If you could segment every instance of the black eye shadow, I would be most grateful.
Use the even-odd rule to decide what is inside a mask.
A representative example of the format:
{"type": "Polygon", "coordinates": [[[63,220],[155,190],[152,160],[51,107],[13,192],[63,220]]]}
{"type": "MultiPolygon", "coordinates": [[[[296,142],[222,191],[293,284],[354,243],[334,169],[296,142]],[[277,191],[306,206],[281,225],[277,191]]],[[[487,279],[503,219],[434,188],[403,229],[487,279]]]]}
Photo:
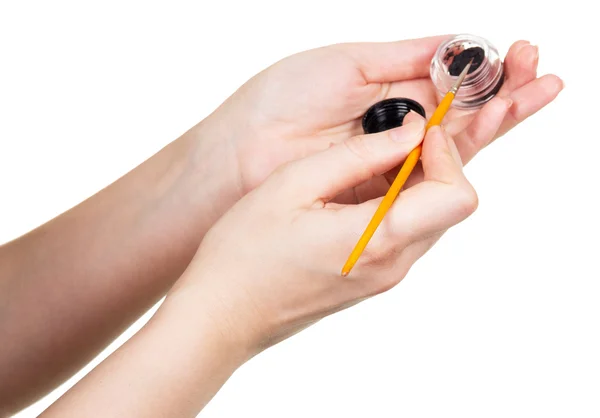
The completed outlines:
{"type": "Polygon", "coordinates": [[[452,54],[448,54],[445,58],[448,59],[453,56],[453,60],[448,67],[448,73],[452,76],[459,76],[462,71],[473,58],[473,61],[468,73],[469,74],[473,73],[481,65],[485,58],[485,53],[483,49],[479,47],[473,47],[464,50],[456,55],[452,54]]]}

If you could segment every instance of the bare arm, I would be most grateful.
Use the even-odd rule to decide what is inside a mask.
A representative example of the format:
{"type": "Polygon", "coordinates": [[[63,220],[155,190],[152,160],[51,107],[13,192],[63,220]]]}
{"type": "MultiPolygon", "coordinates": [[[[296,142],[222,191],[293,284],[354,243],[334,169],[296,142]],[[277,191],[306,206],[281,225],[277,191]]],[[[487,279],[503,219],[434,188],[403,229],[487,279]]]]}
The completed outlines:
{"type": "Polygon", "coordinates": [[[43,418],[58,417],[110,417],[125,416],[148,417],[193,417],[205,406],[237,368],[251,357],[249,347],[226,332],[219,322],[218,314],[207,304],[187,298],[187,302],[181,303],[181,298],[175,303],[168,298],[154,316],[141,330],[42,414],[43,418]]]}
{"type": "Polygon", "coordinates": [[[201,123],[112,185],[65,213],[22,237],[0,247],[0,396],[0,415],[13,413],[45,394],[72,375],[145,311],[161,298],[186,267],[206,231],[224,210],[237,199],[230,185],[236,183],[235,165],[224,141],[201,123]]]}

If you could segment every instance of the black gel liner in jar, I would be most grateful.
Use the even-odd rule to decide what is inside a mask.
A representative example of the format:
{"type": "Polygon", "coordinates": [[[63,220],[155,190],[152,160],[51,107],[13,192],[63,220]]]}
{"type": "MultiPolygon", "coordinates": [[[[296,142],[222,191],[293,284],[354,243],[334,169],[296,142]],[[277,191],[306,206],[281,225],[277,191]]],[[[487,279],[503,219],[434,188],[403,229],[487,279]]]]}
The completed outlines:
{"type": "Polygon", "coordinates": [[[369,108],[363,117],[362,122],[362,126],[365,134],[370,134],[384,131],[402,126],[405,116],[411,111],[418,113],[425,118],[426,114],[424,108],[419,103],[414,100],[406,98],[391,98],[376,103],[369,108]]]}
{"type": "Polygon", "coordinates": [[[496,47],[487,40],[478,36],[467,34],[461,34],[449,39],[440,44],[431,62],[430,73],[431,79],[438,92],[440,98],[444,96],[452,86],[465,66],[472,60],[472,65],[453,101],[453,106],[460,109],[469,110],[475,110],[480,108],[497,94],[504,82],[504,66],[496,47]]]}

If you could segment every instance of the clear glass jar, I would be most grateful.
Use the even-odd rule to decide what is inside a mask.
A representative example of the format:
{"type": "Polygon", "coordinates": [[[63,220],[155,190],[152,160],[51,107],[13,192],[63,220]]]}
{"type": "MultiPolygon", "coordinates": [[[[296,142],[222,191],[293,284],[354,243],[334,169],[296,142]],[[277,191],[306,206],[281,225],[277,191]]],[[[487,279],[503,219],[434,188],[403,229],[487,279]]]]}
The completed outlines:
{"type": "Polygon", "coordinates": [[[469,60],[473,57],[473,65],[454,99],[453,106],[462,109],[478,109],[496,95],[504,81],[504,68],[497,49],[487,40],[477,36],[466,34],[461,34],[447,40],[439,46],[432,60],[430,70],[431,80],[437,89],[440,96],[445,95],[450,89],[460,73],[461,69],[465,67],[469,60]]]}

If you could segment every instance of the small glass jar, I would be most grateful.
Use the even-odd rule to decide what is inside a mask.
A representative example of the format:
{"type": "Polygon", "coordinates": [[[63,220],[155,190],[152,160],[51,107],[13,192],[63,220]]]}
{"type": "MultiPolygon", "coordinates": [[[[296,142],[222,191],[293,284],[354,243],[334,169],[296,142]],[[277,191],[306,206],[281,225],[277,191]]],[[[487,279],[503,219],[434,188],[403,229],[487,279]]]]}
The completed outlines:
{"type": "Polygon", "coordinates": [[[478,109],[495,96],[502,86],[504,79],[504,68],[497,49],[487,40],[477,36],[466,34],[461,34],[447,40],[439,46],[432,60],[430,70],[431,80],[437,89],[440,96],[445,95],[451,88],[460,73],[472,58],[473,62],[468,74],[456,95],[453,104],[456,108],[465,109],[478,109]]]}

